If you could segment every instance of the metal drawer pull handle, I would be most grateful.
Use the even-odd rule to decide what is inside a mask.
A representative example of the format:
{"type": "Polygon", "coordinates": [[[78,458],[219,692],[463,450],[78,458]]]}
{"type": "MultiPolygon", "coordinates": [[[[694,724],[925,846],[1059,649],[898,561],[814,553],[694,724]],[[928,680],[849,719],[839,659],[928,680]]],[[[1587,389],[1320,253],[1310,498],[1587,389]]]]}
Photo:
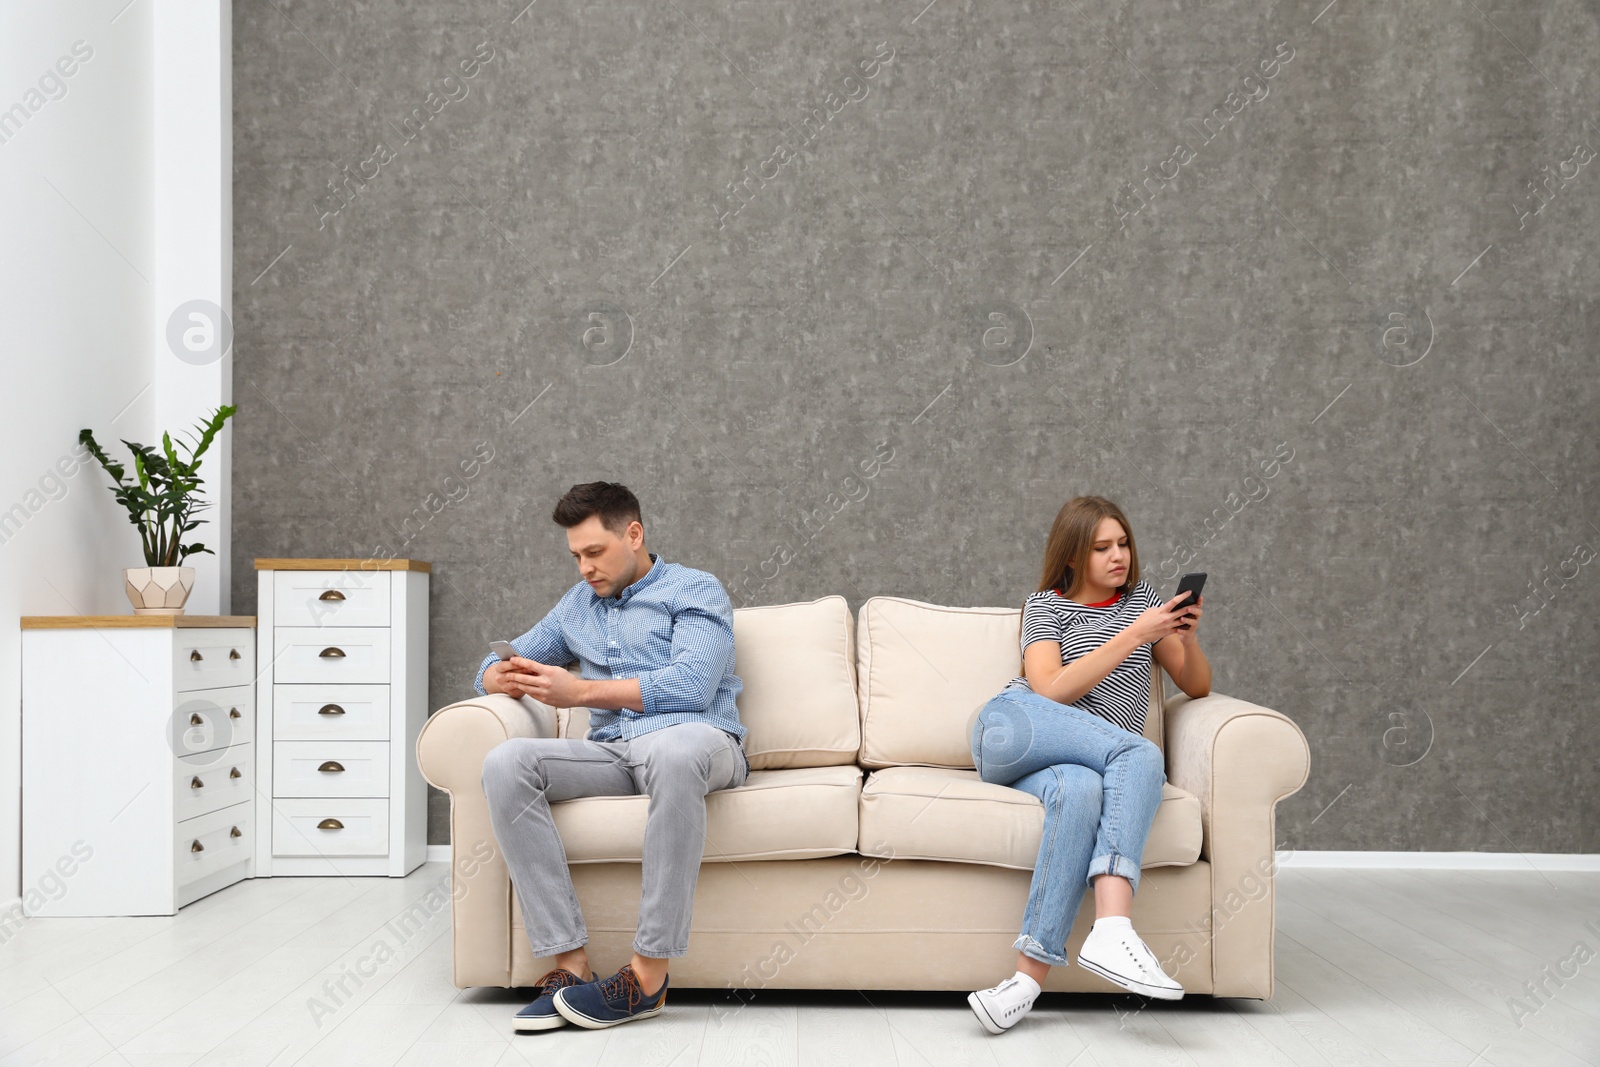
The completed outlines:
{"type": "Polygon", "coordinates": [[[242,777],[240,770],[236,767],[232,767],[229,775],[230,779],[237,779],[242,777]]]}
{"type": "Polygon", "coordinates": [[[330,703],[325,705],[319,709],[318,714],[331,716],[336,715],[342,715],[346,713],[344,709],[339,705],[330,703]]]}
{"type": "Polygon", "coordinates": [[[346,769],[336,761],[329,760],[319,766],[319,772],[342,772],[346,769]]]}
{"type": "Polygon", "coordinates": [[[204,783],[197,775],[191,778],[191,788],[196,789],[204,788],[204,783]]]}
{"type": "Polygon", "coordinates": [[[330,646],[326,648],[319,653],[319,657],[324,658],[345,658],[345,653],[339,648],[330,646]]]}
{"type": "Polygon", "coordinates": [[[199,726],[204,725],[204,721],[198,713],[192,713],[189,721],[192,726],[199,726]]]}
{"type": "Polygon", "coordinates": [[[317,829],[343,829],[344,825],[337,818],[327,818],[318,823],[317,829]]]}
{"type": "Polygon", "coordinates": [[[204,659],[198,648],[191,651],[190,658],[191,662],[200,662],[204,659]]]}
{"type": "Polygon", "coordinates": [[[236,825],[230,829],[230,838],[238,838],[242,836],[242,833],[236,825]]]}
{"type": "Polygon", "coordinates": [[[229,717],[236,720],[242,718],[240,711],[235,707],[231,707],[229,711],[229,717]]]}
{"type": "Polygon", "coordinates": [[[204,846],[196,839],[191,846],[191,852],[196,853],[204,851],[204,846]]]}
{"type": "Polygon", "coordinates": [[[238,660],[242,658],[237,649],[230,649],[229,658],[231,660],[238,660]]]}
{"type": "Polygon", "coordinates": [[[318,599],[322,601],[344,601],[346,598],[341,592],[335,589],[328,589],[321,594],[318,599]]]}

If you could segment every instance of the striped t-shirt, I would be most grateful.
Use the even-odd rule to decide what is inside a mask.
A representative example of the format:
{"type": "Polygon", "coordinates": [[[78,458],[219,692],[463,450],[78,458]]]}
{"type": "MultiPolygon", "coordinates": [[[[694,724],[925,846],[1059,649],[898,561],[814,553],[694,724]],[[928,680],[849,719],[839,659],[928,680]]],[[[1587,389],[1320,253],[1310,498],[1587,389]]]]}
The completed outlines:
{"type": "MultiPolygon", "coordinates": [[[[1053,589],[1033,594],[1025,601],[1021,623],[1021,646],[1023,650],[1038,640],[1059,641],[1063,666],[1074,661],[1100,647],[1130,625],[1144,611],[1163,602],[1154,587],[1142,579],[1130,591],[1105,607],[1094,607],[1068,599],[1053,589]]],[[[1072,705],[1091,712],[1134,734],[1141,734],[1149,706],[1153,641],[1140,645],[1095,686],[1072,705]]],[[[1024,676],[1014,677],[1005,688],[1032,690],[1024,676]]]]}

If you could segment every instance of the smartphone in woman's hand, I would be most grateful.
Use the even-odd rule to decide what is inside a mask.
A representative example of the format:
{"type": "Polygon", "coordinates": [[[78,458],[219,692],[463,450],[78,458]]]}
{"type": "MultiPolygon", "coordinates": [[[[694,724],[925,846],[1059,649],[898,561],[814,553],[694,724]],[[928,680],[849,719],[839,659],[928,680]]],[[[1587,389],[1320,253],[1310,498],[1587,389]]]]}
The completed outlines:
{"type": "MultiPolygon", "coordinates": [[[[1190,572],[1182,575],[1179,586],[1174,596],[1181,597],[1189,593],[1187,598],[1175,606],[1181,607],[1192,604],[1198,601],[1206,581],[1206,572],[1190,572]]],[[[1185,630],[1190,629],[1190,624],[1184,623],[1176,628],[1185,630]]]]}

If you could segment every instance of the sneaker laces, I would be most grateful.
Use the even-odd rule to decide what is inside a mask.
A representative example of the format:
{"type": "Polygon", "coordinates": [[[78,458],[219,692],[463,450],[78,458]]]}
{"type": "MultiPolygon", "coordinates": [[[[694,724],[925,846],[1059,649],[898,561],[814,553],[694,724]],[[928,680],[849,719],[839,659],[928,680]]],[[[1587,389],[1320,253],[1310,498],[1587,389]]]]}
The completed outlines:
{"type": "Polygon", "coordinates": [[[1117,935],[1117,944],[1137,967],[1152,977],[1159,976],[1169,978],[1153,953],[1138,935],[1130,930],[1126,933],[1117,935]]]}
{"type": "Polygon", "coordinates": [[[553,995],[561,989],[570,986],[582,984],[582,979],[571,971],[563,968],[557,968],[548,972],[535,983],[535,987],[540,991],[540,995],[553,995]]]}
{"type": "MultiPolygon", "coordinates": [[[[996,999],[1000,997],[1013,987],[1019,985],[1019,980],[1014,976],[1006,979],[996,986],[983,992],[996,999]]],[[[1030,997],[1025,998],[1007,1005],[1002,1013],[1004,1017],[1009,1017],[1030,1006],[1034,998],[1030,997]]]]}
{"type": "Polygon", "coordinates": [[[636,1006],[645,998],[637,976],[630,964],[623,967],[615,974],[603,980],[600,987],[602,999],[608,1002],[626,997],[627,1011],[632,1014],[636,1006]]]}

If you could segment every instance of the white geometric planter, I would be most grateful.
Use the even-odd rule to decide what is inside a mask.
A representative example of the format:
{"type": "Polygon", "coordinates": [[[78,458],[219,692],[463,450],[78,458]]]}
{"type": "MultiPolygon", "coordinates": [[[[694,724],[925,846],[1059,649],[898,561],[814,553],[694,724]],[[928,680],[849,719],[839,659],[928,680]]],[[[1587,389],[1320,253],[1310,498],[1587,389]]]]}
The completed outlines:
{"type": "Polygon", "coordinates": [[[195,570],[192,566],[130,568],[124,571],[125,589],[137,615],[182,615],[186,601],[194,586],[195,570]]]}

